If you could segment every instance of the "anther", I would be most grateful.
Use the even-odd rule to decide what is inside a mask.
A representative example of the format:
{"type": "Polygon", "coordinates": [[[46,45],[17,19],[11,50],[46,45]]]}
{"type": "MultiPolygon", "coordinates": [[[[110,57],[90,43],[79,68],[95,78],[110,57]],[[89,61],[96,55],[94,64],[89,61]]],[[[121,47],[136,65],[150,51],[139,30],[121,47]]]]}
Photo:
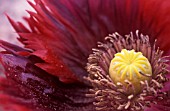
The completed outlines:
{"type": "Polygon", "coordinates": [[[132,95],[128,96],[128,99],[131,100],[134,96],[135,95],[132,95]]]}
{"type": "Polygon", "coordinates": [[[131,102],[129,100],[125,107],[125,109],[128,109],[130,106],[131,102]]]}

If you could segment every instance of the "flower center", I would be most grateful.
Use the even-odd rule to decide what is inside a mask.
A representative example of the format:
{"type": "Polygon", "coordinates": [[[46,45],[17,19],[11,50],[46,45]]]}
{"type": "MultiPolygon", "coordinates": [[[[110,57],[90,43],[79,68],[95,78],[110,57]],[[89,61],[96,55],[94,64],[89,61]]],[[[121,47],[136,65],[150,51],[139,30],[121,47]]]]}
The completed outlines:
{"type": "Polygon", "coordinates": [[[98,42],[98,49],[93,49],[93,53],[89,55],[87,66],[87,71],[90,73],[86,79],[93,87],[87,95],[88,97],[95,98],[94,104],[97,110],[104,111],[143,111],[144,109],[152,104],[157,104],[157,102],[154,98],[158,99],[160,101],[167,98],[168,92],[162,92],[162,87],[163,89],[165,83],[170,80],[166,76],[169,72],[168,68],[169,66],[169,57],[163,57],[163,51],[156,47],[156,42],[151,44],[149,40],[149,36],[141,34],[140,35],[137,29],[136,33],[130,32],[130,34],[122,36],[116,32],[104,38],[106,41],[104,43],[98,42]]]}
{"type": "Polygon", "coordinates": [[[129,87],[128,93],[132,93],[135,94],[140,92],[142,88],[141,87],[140,82],[143,81],[148,81],[150,80],[150,76],[152,76],[152,69],[150,64],[148,60],[145,56],[143,56],[141,52],[135,52],[134,50],[130,50],[122,49],[123,50],[119,53],[116,53],[114,58],[111,61],[109,69],[109,73],[111,78],[115,84],[119,85],[120,83],[124,85],[127,90],[129,87]],[[130,88],[131,87],[133,88],[130,88]]]}

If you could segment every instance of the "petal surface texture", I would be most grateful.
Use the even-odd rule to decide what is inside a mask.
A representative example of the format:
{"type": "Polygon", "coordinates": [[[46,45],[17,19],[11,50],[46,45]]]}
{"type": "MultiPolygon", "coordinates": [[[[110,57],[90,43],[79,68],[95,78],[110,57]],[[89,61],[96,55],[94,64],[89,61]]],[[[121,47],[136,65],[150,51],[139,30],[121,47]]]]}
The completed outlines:
{"type": "Polygon", "coordinates": [[[19,40],[24,44],[26,48],[29,48],[33,50],[32,54],[36,55],[45,61],[44,63],[37,63],[36,65],[41,68],[45,70],[51,74],[58,76],[62,82],[70,82],[81,81],[83,76],[87,75],[85,68],[87,62],[87,58],[90,53],[92,48],[96,47],[97,41],[103,41],[104,37],[114,32],[117,32],[123,35],[136,30],[140,30],[141,33],[149,35],[151,38],[151,42],[154,42],[156,38],[160,48],[164,50],[167,54],[170,41],[168,37],[170,28],[169,21],[170,16],[169,13],[170,6],[168,0],[163,1],[159,0],[156,1],[152,0],[111,0],[100,0],[96,1],[92,0],[81,0],[77,1],[71,0],[35,0],[36,4],[29,2],[30,5],[34,8],[36,12],[27,11],[30,15],[30,17],[25,19],[29,25],[29,29],[19,22],[15,22],[10,18],[11,23],[20,36],[19,40]]]}
{"type": "MultiPolygon", "coordinates": [[[[93,102],[94,100],[85,96],[91,86],[83,78],[88,75],[86,69],[87,59],[93,48],[97,47],[97,42],[102,42],[107,35],[116,32],[122,35],[125,35],[138,30],[142,33],[150,37],[150,42],[153,43],[157,40],[157,46],[164,51],[164,55],[170,55],[170,0],[93,0],[35,0],[35,3],[27,2],[34,8],[35,12],[27,11],[31,17],[24,17],[27,24],[16,22],[8,16],[7,16],[13,27],[19,35],[18,39],[24,46],[24,48],[2,41],[0,41],[0,46],[6,50],[1,52],[0,57],[1,62],[5,70],[6,77],[0,77],[0,104],[2,104],[6,110],[23,111],[96,111],[93,102]]],[[[169,98],[155,107],[154,105],[150,108],[146,108],[146,111],[165,111],[162,109],[170,110],[170,105],[169,98]]],[[[163,90],[170,91],[170,84],[168,81],[163,90]]]]}
{"type": "MultiPolygon", "coordinates": [[[[11,49],[6,52],[2,54],[0,54],[0,58],[1,62],[5,69],[6,78],[1,77],[0,86],[0,90],[4,92],[1,94],[0,92],[0,103],[1,105],[2,103],[5,108],[10,110],[10,109],[18,111],[66,111],[70,110],[79,111],[80,109],[83,111],[86,109],[87,111],[93,109],[92,104],[93,100],[86,97],[85,95],[88,91],[89,87],[82,84],[65,84],[60,82],[58,78],[54,76],[49,74],[36,66],[34,64],[32,61],[40,61],[40,59],[35,57],[36,56],[21,56],[24,52],[18,54],[18,53],[11,49]],[[14,52],[16,53],[11,53],[14,52]]],[[[25,50],[21,48],[17,50],[25,50]]],[[[14,44],[12,48],[15,48],[14,44]]]]}

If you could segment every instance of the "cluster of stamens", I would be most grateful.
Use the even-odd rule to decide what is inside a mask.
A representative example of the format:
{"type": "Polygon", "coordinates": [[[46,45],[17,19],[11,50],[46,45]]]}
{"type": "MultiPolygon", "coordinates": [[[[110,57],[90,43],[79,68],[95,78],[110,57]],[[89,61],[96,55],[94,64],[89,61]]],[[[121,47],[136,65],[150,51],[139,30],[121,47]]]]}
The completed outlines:
{"type": "Polygon", "coordinates": [[[162,57],[163,52],[160,50],[155,48],[155,43],[151,45],[149,41],[149,37],[141,34],[139,35],[138,31],[136,31],[136,34],[131,33],[128,35],[122,36],[117,33],[112,34],[105,38],[107,43],[100,43],[99,41],[98,49],[93,49],[93,54],[90,55],[88,59],[87,68],[89,75],[86,79],[91,83],[93,87],[90,94],[86,96],[95,98],[94,106],[96,106],[96,110],[107,111],[121,111],[119,110],[128,111],[143,111],[145,107],[149,107],[152,103],[157,105],[157,100],[161,100],[167,97],[167,93],[160,90],[164,87],[164,83],[168,81],[165,76],[168,72],[167,68],[168,66],[167,61],[168,63],[168,57],[162,57]]]}

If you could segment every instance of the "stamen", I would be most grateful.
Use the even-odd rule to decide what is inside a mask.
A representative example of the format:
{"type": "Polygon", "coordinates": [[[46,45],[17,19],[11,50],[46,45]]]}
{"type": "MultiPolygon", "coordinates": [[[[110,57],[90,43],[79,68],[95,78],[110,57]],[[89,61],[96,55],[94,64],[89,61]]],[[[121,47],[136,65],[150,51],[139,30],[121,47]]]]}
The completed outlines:
{"type": "Polygon", "coordinates": [[[151,103],[157,104],[154,98],[163,99],[167,97],[167,93],[162,93],[161,89],[164,85],[165,82],[170,81],[166,78],[166,74],[170,71],[166,68],[170,66],[166,63],[169,62],[170,57],[162,57],[163,53],[159,48],[156,48],[156,41],[151,45],[149,41],[149,37],[139,33],[137,30],[136,33],[132,33],[132,32],[128,35],[123,36],[117,33],[110,34],[105,38],[106,42],[104,43],[99,42],[98,48],[93,50],[93,54],[89,55],[87,66],[87,71],[89,72],[89,76],[85,79],[89,81],[92,85],[94,87],[90,90],[91,94],[87,94],[88,97],[95,98],[94,105],[96,106],[96,110],[105,111],[113,111],[111,110],[118,111],[142,111],[145,107],[149,107],[151,103]]]}

